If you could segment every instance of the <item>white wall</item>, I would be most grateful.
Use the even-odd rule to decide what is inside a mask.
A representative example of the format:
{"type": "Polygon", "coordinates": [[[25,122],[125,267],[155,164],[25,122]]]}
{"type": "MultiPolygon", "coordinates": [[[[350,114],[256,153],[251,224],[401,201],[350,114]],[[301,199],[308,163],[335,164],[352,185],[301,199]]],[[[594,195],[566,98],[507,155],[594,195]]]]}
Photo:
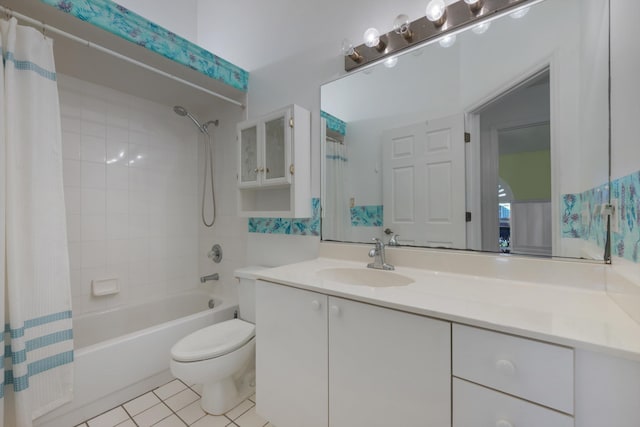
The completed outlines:
{"type": "Polygon", "coordinates": [[[640,115],[640,84],[637,79],[640,74],[640,52],[637,41],[640,37],[640,29],[636,20],[640,14],[640,2],[632,0],[612,0],[611,5],[611,49],[612,103],[611,107],[612,115],[612,151],[611,155],[612,171],[612,178],[616,179],[640,170],[640,144],[638,130],[638,119],[640,115]]]}
{"type": "Polygon", "coordinates": [[[180,291],[196,286],[198,273],[197,182],[197,136],[191,123],[175,115],[170,108],[106,88],[61,75],[59,81],[62,121],[63,167],[68,228],[73,305],[75,314],[103,309],[119,304],[180,291]],[[91,280],[117,277],[121,288],[120,294],[112,296],[95,297],[91,295],[91,280]]]}
{"type": "Polygon", "coordinates": [[[171,0],[116,0],[117,3],[155,23],[192,42],[197,43],[198,30],[197,26],[198,18],[197,14],[198,0],[183,0],[179,1],[171,0]]]}

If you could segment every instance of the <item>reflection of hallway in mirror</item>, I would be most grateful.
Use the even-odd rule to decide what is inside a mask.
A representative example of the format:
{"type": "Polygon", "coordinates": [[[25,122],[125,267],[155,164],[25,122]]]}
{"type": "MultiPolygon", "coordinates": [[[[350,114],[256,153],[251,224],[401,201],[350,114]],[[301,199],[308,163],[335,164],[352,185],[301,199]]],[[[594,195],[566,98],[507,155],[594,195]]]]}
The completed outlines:
{"type": "Polygon", "coordinates": [[[499,95],[479,111],[481,140],[480,145],[482,185],[482,249],[500,252],[552,256],[551,171],[551,132],[549,70],[547,69],[499,95]]]}

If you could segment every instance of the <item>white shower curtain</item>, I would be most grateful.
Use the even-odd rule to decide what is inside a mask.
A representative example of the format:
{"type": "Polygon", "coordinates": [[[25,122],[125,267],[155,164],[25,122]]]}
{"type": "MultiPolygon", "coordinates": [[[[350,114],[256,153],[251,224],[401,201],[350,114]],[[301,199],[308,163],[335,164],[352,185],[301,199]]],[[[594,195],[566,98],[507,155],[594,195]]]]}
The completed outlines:
{"type": "Polygon", "coordinates": [[[61,133],[57,85],[53,58],[52,41],[33,28],[21,26],[14,19],[0,21],[0,28],[3,59],[1,99],[0,172],[0,232],[2,261],[0,265],[4,286],[0,296],[5,302],[0,306],[5,318],[3,373],[3,385],[0,389],[0,409],[3,413],[0,422],[5,427],[31,426],[33,419],[71,400],[73,381],[72,371],[73,351],[69,263],[66,236],[66,223],[62,176],[61,133]]]}
{"type": "Polygon", "coordinates": [[[346,145],[328,139],[326,142],[326,168],[325,166],[326,174],[325,180],[326,190],[325,210],[322,225],[322,237],[326,240],[348,240],[346,235],[350,221],[350,213],[346,191],[346,175],[345,170],[348,164],[347,151],[346,145]]]}

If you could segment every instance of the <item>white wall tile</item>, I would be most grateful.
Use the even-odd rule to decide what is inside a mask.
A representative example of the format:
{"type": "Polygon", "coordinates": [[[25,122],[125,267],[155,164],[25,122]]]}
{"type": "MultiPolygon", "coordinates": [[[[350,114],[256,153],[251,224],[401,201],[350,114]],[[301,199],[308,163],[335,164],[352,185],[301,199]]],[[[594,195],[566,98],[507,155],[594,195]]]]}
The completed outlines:
{"type": "Polygon", "coordinates": [[[76,160],[72,160],[65,159],[63,162],[63,181],[65,187],[81,187],[81,162],[76,160]]]}
{"type": "Polygon", "coordinates": [[[107,176],[107,188],[115,190],[128,190],[129,186],[129,178],[128,174],[129,172],[128,167],[124,164],[117,163],[115,164],[110,164],[106,166],[107,176]]]}
{"type": "Polygon", "coordinates": [[[81,215],[81,237],[82,241],[104,241],[106,238],[106,217],[103,215],[81,215]]]}
{"type": "Polygon", "coordinates": [[[63,159],[81,160],[82,147],[81,142],[81,134],[74,132],[62,132],[62,149],[63,159]]]}
{"type": "Polygon", "coordinates": [[[81,165],[81,180],[83,188],[99,188],[104,189],[106,182],[106,173],[105,164],[101,163],[85,162],[83,161],[81,165]]]}
{"type": "Polygon", "coordinates": [[[106,160],[106,145],[104,137],[99,137],[88,135],[81,135],[81,157],[83,161],[104,163],[106,160]]]}
{"type": "Polygon", "coordinates": [[[80,188],[76,187],[66,187],[65,185],[64,189],[65,205],[67,214],[81,214],[81,192],[80,188]]]}
{"type": "Polygon", "coordinates": [[[82,188],[81,193],[81,211],[82,215],[104,215],[106,212],[106,192],[104,189],[96,188],[82,188]]]}
{"type": "Polygon", "coordinates": [[[196,287],[199,267],[198,222],[199,218],[198,185],[197,130],[182,118],[174,114],[171,106],[160,105],[119,92],[66,76],[60,77],[63,144],[63,164],[70,258],[73,275],[72,295],[75,313],[98,310],[149,296],[196,287]],[[102,299],[91,296],[91,280],[116,276],[121,282],[121,292],[117,296],[102,299]],[[169,247],[174,248],[173,256],[169,256],[169,247]]]}

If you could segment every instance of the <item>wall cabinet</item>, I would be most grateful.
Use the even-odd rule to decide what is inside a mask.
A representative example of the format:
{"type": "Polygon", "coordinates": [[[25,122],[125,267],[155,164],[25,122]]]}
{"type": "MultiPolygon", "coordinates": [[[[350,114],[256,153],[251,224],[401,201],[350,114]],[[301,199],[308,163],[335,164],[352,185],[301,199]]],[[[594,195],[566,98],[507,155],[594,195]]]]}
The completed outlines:
{"type": "Polygon", "coordinates": [[[285,108],[249,121],[239,123],[237,127],[238,153],[237,179],[239,212],[241,216],[309,217],[311,208],[310,183],[310,112],[296,105],[292,105],[285,108]]]}
{"type": "Polygon", "coordinates": [[[451,366],[450,323],[442,321],[265,282],[258,282],[256,291],[257,359],[257,412],[279,427],[327,427],[446,426],[451,425],[451,366]]]}

